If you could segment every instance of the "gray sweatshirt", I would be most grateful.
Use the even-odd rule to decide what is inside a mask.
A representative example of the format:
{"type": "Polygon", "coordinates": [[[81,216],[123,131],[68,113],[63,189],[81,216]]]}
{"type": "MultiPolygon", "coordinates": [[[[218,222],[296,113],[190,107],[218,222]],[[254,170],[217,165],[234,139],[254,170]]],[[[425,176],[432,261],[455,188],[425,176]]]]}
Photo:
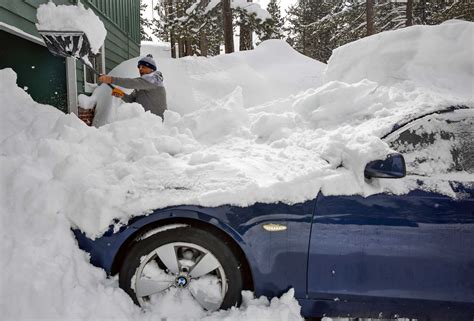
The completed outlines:
{"type": "Polygon", "coordinates": [[[160,71],[156,71],[152,73],[144,75],[138,78],[125,78],[113,77],[112,83],[125,88],[134,89],[134,91],[129,95],[125,95],[122,99],[126,102],[136,102],[141,104],[147,112],[149,109],[149,111],[163,118],[163,112],[167,109],[166,96],[166,91],[163,82],[163,77],[160,71]]]}

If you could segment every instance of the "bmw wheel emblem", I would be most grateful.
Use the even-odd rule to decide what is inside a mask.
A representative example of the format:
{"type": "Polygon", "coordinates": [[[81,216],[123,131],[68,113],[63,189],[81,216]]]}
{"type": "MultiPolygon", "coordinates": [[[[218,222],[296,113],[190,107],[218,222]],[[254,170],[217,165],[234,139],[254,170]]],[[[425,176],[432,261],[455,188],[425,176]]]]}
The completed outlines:
{"type": "Polygon", "coordinates": [[[178,287],[185,287],[187,285],[188,281],[185,276],[181,276],[176,279],[176,283],[178,287]]]}

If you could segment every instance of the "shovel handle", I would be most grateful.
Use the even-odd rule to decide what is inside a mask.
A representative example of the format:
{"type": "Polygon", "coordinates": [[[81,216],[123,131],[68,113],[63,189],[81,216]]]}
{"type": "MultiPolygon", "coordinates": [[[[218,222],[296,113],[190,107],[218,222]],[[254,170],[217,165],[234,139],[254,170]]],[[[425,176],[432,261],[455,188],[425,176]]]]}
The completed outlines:
{"type": "MultiPolygon", "coordinates": [[[[81,58],[80,59],[87,68],[93,72],[98,76],[99,76],[102,74],[100,73],[92,67],[81,58]]],[[[108,83],[107,85],[113,90],[114,88],[115,90],[115,86],[112,86],[114,85],[108,83]]]]}

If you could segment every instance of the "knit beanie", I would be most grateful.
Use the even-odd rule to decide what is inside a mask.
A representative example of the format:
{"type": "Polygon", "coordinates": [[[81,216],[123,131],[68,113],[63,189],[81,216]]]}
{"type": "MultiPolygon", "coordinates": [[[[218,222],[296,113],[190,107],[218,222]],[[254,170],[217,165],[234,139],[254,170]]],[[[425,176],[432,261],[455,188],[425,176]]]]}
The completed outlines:
{"type": "Polygon", "coordinates": [[[149,54],[145,57],[141,58],[138,62],[138,66],[142,65],[150,68],[155,71],[156,71],[157,67],[152,55],[150,54],[149,54]]]}

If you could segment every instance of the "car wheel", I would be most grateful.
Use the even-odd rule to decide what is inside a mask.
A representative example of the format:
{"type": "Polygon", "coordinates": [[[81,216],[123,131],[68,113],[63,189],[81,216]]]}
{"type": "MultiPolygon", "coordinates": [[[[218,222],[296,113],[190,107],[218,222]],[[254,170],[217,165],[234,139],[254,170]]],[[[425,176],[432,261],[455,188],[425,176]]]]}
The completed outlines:
{"type": "Polygon", "coordinates": [[[188,226],[164,231],[139,241],[133,245],[127,254],[119,273],[119,286],[129,294],[136,304],[146,307],[172,290],[177,295],[191,296],[204,309],[210,311],[227,308],[240,304],[243,283],[238,261],[231,250],[220,239],[208,232],[188,226]]]}

